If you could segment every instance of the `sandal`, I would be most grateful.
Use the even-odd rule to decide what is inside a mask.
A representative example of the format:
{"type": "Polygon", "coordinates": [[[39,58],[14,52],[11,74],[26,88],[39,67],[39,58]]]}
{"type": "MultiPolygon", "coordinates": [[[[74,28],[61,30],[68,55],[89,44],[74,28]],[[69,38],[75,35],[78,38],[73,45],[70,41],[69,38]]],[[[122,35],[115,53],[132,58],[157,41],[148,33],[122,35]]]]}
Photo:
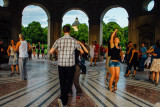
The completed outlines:
{"type": "Polygon", "coordinates": [[[114,86],[114,91],[117,91],[117,86],[118,85],[114,86]]]}
{"type": "Polygon", "coordinates": [[[115,91],[111,88],[108,87],[108,91],[109,91],[114,93],[115,91]]]}
{"type": "Polygon", "coordinates": [[[123,76],[128,77],[130,76],[126,74],[126,75],[123,76]]]}

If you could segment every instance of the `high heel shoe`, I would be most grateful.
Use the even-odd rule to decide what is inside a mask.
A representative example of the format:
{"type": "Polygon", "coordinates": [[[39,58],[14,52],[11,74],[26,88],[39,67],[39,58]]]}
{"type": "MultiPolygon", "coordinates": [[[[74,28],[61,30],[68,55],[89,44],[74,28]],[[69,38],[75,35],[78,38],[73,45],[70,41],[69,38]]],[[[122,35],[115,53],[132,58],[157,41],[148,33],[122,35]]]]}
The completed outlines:
{"type": "Polygon", "coordinates": [[[114,86],[114,91],[117,91],[117,85],[114,86]]]}
{"type": "Polygon", "coordinates": [[[109,91],[114,93],[115,91],[111,88],[108,87],[108,91],[109,91]]]}

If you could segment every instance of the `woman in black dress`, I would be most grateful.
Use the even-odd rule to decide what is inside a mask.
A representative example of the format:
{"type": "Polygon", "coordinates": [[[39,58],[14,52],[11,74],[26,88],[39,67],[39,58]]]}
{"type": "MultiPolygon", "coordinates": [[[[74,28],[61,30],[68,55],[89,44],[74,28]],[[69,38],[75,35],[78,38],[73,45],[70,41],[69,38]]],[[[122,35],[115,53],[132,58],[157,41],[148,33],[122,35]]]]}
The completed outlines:
{"type": "Polygon", "coordinates": [[[32,51],[35,58],[36,51],[36,47],[33,42],[32,51]]]}
{"type": "Polygon", "coordinates": [[[44,49],[44,44],[42,44],[41,52],[42,56],[43,59],[44,57],[44,53],[45,47],[44,49]]]}
{"type": "Polygon", "coordinates": [[[132,66],[134,66],[134,73],[133,77],[135,77],[136,72],[136,68],[138,61],[138,53],[137,46],[138,45],[134,44],[132,52],[132,55],[129,61],[129,68],[128,73],[124,76],[129,77],[131,70],[132,66]]]}

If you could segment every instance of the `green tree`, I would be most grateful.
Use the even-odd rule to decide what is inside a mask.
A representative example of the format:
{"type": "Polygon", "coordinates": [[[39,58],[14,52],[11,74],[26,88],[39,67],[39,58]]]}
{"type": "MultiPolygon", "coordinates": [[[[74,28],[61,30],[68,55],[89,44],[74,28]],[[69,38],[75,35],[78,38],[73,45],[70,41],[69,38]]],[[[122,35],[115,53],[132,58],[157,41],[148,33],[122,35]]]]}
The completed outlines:
{"type": "Polygon", "coordinates": [[[124,45],[126,42],[127,44],[128,38],[128,27],[122,28],[115,22],[110,22],[107,24],[103,23],[103,43],[105,46],[110,37],[112,33],[112,31],[113,33],[115,29],[118,29],[117,36],[120,40],[121,43],[119,44],[124,45]]]}
{"type": "Polygon", "coordinates": [[[86,44],[88,41],[88,33],[89,33],[88,29],[89,29],[87,25],[85,24],[81,24],[78,26],[78,30],[76,36],[77,40],[82,41],[80,40],[85,40],[86,44]]]}
{"type": "Polygon", "coordinates": [[[25,36],[25,39],[30,40],[28,41],[32,40],[32,43],[36,43],[40,42],[43,43],[47,43],[47,34],[48,30],[46,26],[46,28],[42,28],[40,23],[38,22],[32,21],[34,22],[30,23],[27,27],[23,27],[22,25],[22,32],[25,36]]]}
{"type": "MultiPolygon", "coordinates": [[[[71,27],[71,31],[70,35],[75,37],[77,40],[81,41],[82,40],[86,40],[84,41],[88,42],[88,35],[89,31],[88,30],[88,26],[85,24],[81,24],[77,27],[78,29],[78,31],[74,31],[74,30],[70,24],[65,24],[71,27]]],[[[64,36],[63,31],[62,32],[62,36],[64,36]]],[[[63,28],[65,26],[64,24],[63,28]]]]}

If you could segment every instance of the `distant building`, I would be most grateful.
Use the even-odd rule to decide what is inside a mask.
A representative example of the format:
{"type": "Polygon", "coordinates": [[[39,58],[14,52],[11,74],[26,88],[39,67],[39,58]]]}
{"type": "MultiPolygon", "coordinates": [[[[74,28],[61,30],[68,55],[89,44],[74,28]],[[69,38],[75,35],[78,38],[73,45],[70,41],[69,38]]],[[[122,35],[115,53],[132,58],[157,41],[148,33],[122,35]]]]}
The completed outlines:
{"type": "Polygon", "coordinates": [[[72,25],[72,28],[74,28],[74,31],[78,31],[78,27],[77,29],[78,25],[80,25],[79,20],[78,22],[78,18],[77,17],[75,21],[72,25]]]}

